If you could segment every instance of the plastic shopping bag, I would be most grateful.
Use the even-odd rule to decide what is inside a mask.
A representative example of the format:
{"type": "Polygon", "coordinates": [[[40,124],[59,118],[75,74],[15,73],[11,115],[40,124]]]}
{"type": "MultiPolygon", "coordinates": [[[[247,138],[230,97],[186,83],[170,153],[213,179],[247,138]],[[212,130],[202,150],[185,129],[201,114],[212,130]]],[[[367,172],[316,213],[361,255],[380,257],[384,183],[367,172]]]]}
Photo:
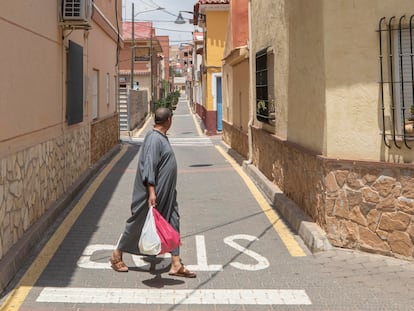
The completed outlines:
{"type": "Polygon", "coordinates": [[[155,225],[157,230],[158,235],[161,241],[161,249],[160,254],[168,253],[176,248],[181,245],[180,235],[163,217],[158,211],[159,210],[155,209],[153,211],[155,221],[155,225]]]}
{"type": "Polygon", "coordinates": [[[155,224],[154,214],[155,208],[150,207],[148,211],[147,215],[142,231],[139,241],[139,249],[140,253],[147,255],[158,255],[161,250],[161,241],[158,235],[157,230],[155,224]]]}

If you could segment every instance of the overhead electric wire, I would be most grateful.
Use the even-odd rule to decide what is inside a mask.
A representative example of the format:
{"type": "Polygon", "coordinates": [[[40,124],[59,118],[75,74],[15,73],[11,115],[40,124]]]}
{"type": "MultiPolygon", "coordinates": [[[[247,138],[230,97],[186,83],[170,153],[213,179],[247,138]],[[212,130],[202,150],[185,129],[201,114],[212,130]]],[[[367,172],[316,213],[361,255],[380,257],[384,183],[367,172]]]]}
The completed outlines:
{"type": "Polygon", "coordinates": [[[149,3],[144,0],[138,0],[141,2],[146,5],[151,7],[152,6],[157,7],[161,7],[158,5],[153,3],[149,3]]]}
{"type": "MultiPolygon", "coordinates": [[[[162,20],[140,20],[143,22],[151,22],[152,24],[152,28],[156,30],[163,31],[179,33],[188,33],[188,34],[192,33],[197,30],[196,29],[192,30],[184,30],[172,29],[166,28],[154,27],[153,23],[168,23],[175,22],[175,19],[174,21],[162,20]]],[[[139,2],[144,5],[151,8],[161,8],[162,6],[151,0],[147,1],[148,0],[136,0],[136,2],[140,1],[139,2]]],[[[169,11],[164,8],[164,9],[160,10],[158,10],[176,18],[179,16],[169,11]]],[[[124,21],[131,22],[133,21],[130,19],[126,19],[126,18],[122,20],[124,21]]],[[[183,18],[188,21],[189,24],[191,24],[191,19],[187,18],[183,18]]],[[[177,42],[181,42],[183,40],[176,40],[177,42]]],[[[174,41],[169,41],[172,42],[174,41]]]]}
{"type": "MultiPolygon", "coordinates": [[[[161,10],[168,14],[175,17],[178,17],[178,15],[168,11],[165,9],[163,10],[161,10]]],[[[153,4],[152,5],[159,7],[160,7],[158,4],[151,0],[149,1],[153,4]]],[[[144,2],[144,0],[140,0],[143,2],[144,2]]]]}
{"type": "Polygon", "coordinates": [[[186,31],[182,30],[168,29],[164,28],[154,27],[154,29],[167,31],[178,32],[188,33],[192,33],[194,31],[186,31]]]}
{"type": "MultiPolygon", "coordinates": [[[[189,33],[193,33],[193,31],[187,30],[181,30],[165,28],[155,27],[152,25],[150,28],[148,25],[142,24],[138,26],[140,27],[138,28],[145,29],[152,29],[152,28],[156,30],[161,30],[175,32],[189,33]]],[[[139,21],[142,22],[152,22],[150,21],[139,21]]],[[[135,22],[138,23],[140,22],[135,22]]]]}
{"type": "MultiPolygon", "coordinates": [[[[161,6],[157,4],[153,1],[150,2],[152,3],[149,3],[143,0],[140,0],[142,3],[148,6],[156,8],[162,7],[161,6]]],[[[178,15],[173,13],[169,11],[164,8],[163,10],[159,10],[161,11],[175,17],[178,17],[178,15]]]]}
{"type": "MultiPolygon", "coordinates": [[[[134,20],[137,22],[149,22],[166,23],[175,23],[175,21],[171,20],[151,20],[147,19],[147,20],[140,19],[138,20],[134,20]]],[[[127,21],[131,22],[133,20],[129,18],[130,19],[125,19],[122,21],[127,21]]]]}

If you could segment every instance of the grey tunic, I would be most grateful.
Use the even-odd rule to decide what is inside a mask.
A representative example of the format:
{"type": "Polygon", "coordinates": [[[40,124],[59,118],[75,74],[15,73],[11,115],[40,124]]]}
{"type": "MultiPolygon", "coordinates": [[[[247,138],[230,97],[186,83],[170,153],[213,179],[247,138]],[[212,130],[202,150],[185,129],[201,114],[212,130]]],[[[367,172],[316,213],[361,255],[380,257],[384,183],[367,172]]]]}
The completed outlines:
{"type": "MultiPolygon", "coordinates": [[[[174,153],[167,136],[156,130],[150,130],[145,137],[140,153],[136,176],[134,186],[131,207],[131,217],[127,220],[125,229],[119,240],[117,248],[125,252],[139,255],[138,243],[148,210],[148,194],[147,183],[155,185],[156,198],[157,204],[156,208],[165,219],[179,232],[179,221],[178,206],[176,198],[177,165],[174,153]]],[[[170,253],[174,255],[179,255],[179,247],[170,253]]]]}

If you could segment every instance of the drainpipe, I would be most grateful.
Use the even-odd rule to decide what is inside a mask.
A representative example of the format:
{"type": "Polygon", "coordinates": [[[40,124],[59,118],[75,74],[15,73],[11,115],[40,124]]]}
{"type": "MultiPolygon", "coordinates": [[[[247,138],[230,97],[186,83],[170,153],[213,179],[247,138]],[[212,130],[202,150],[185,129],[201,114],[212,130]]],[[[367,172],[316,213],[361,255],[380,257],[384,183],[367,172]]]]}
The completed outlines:
{"type": "Polygon", "coordinates": [[[253,62],[252,39],[252,20],[251,14],[252,4],[252,0],[249,0],[248,5],[248,24],[249,42],[248,46],[249,52],[249,72],[250,70],[249,79],[249,89],[250,87],[249,94],[249,111],[248,134],[248,156],[247,165],[252,164],[253,152],[252,129],[254,118],[253,111],[254,111],[253,107],[254,99],[253,75],[254,69],[253,62]]]}
{"type": "Polygon", "coordinates": [[[131,64],[130,83],[130,89],[133,89],[134,87],[134,82],[135,56],[135,33],[134,6],[134,2],[131,3],[132,16],[132,20],[131,44],[131,64]]]}

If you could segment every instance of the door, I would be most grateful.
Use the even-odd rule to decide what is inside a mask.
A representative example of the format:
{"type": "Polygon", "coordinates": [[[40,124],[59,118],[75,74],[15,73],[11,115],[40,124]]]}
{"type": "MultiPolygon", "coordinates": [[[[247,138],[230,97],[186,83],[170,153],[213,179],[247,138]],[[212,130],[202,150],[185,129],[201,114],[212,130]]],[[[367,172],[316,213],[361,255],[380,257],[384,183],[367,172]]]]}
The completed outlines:
{"type": "Polygon", "coordinates": [[[222,77],[220,76],[216,76],[216,97],[217,117],[217,131],[222,131],[222,115],[223,117],[222,110],[222,77]]]}

